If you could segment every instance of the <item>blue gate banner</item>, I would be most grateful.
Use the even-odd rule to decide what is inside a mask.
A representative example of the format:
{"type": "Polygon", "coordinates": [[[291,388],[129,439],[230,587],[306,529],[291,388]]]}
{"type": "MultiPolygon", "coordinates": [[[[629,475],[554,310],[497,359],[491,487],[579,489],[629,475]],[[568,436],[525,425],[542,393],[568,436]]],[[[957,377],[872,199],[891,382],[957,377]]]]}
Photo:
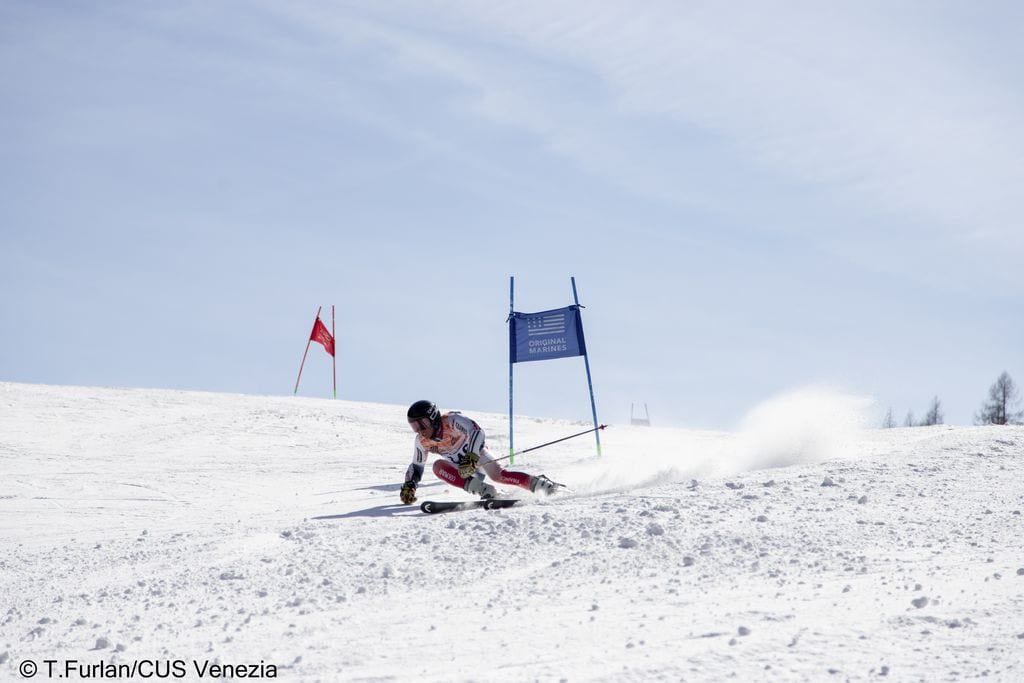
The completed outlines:
{"type": "Polygon", "coordinates": [[[510,359],[512,363],[545,360],[585,355],[586,351],[580,309],[577,304],[563,308],[534,313],[513,312],[510,317],[510,359]]]}

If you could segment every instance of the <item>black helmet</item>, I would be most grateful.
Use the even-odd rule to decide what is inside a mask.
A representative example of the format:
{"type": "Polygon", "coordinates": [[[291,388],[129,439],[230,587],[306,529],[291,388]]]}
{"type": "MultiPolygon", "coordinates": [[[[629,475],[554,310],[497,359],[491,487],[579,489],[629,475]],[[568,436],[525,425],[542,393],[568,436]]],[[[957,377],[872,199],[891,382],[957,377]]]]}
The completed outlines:
{"type": "Polygon", "coordinates": [[[433,402],[426,400],[419,400],[412,404],[407,411],[407,419],[414,430],[418,433],[425,432],[429,426],[431,437],[440,429],[441,421],[441,415],[439,410],[433,402]]]}

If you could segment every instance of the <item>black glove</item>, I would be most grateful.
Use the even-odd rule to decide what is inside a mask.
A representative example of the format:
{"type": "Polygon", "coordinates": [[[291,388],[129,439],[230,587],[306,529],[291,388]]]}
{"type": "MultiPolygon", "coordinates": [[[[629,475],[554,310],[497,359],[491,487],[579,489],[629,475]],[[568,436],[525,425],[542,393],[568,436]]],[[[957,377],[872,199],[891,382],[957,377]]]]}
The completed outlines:
{"type": "Polygon", "coordinates": [[[400,493],[400,497],[403,504],[413,504],[416,500],[416,484],[413,482],[405,482],[402,487],[400,493]]]}
{"type": "Polygon", "coordinates": [[[469,452],[462,455],[459,461],[458,468],[460,476],[464,479],[471,477],[475,474],[480,456],[473,452],[469,452]]]}

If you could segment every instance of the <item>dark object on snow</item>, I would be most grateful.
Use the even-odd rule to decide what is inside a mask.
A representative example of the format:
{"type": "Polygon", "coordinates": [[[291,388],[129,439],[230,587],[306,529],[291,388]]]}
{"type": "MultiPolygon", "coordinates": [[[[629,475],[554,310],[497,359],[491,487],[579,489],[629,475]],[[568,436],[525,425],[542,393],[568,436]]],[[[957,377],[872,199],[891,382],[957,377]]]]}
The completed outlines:
{"type": "Polygon", "coordinates": [[[453,501],[440,502],[436,501],[426,501],[421,504],[420,508],[422,512],[429,514],[439,513],[463,510],[475,508],[481,508],[489,510],[510,507],[521,501],[514,499],[484,499],[473,501],[463,501],[459,502],[453,501]]]}

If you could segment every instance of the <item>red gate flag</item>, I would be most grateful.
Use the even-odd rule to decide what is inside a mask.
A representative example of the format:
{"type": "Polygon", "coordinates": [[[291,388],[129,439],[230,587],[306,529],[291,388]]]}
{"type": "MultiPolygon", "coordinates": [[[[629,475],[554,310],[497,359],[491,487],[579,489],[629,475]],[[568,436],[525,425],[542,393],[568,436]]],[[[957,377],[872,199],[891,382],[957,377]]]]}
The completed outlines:
{"type": "Polygon", "coordinates": [[[311,333],[310,340],[321,344],[329,354],[333,357],[335,356],[335,342],[334,338],[322,322],[318,316],[316,319],[313,329],[311,333]]]}
{"type": "Polygon", "coordinates": [[[330,332],[320,319],[320,313],[322,306],[318,308],[315,319],[315,322],[306,345],[293,393],[297,394],[300,380],[310,345],[314,341],[322,345],[327,352],[332,358],[332,372],[334,389],[333,394],[336,399],[336,368],[334,328],[334,307],[332,304],[332,327],[330,332]]]}

